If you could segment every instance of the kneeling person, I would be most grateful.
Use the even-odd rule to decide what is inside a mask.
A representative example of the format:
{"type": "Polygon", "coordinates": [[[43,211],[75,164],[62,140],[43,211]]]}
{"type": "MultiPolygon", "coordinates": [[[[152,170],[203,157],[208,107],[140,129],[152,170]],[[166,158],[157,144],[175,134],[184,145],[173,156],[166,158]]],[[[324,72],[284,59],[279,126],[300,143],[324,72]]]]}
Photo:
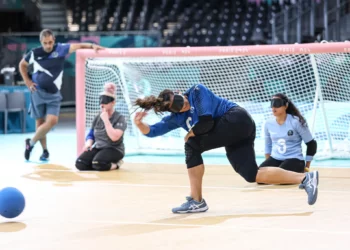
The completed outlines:
{"type": "Polygon", "coordinates": [[[301,173],[308,172],[314,155],[316,154],[317,148],[317,143],[314,139],[307,125],[306,121],[294,104],[286,95],[280,93],[273,96],[271,100],[271,107],[273,114],[276,117],[267,121],[264,127],[265,135],[265,156],[266,160],[258,168],[269,167],[279,167],[289,171],[301,173]],[[304,159],[302,151],[302,140],[307,146],[306,155],[304,159]]]}
{"type": "Polygon", "coordinates": [[[116,86],[112,83],[107,83],[104,88],[104,92],[100,94],[100,104],[102,112],[96,116],[93,122],[89,133],[86,138],[86,142],[84,147],[84,151],[76,161],[75,167],[82,171],[94,170],[101,171],[106,171],[119,168],[122,162],[122,159],[125,154],[125,148],[123,140],[124,131],[126,130],[127,126],[124,116],[117,112],[114,108],[116,100],[115,92],[116,86]]]}

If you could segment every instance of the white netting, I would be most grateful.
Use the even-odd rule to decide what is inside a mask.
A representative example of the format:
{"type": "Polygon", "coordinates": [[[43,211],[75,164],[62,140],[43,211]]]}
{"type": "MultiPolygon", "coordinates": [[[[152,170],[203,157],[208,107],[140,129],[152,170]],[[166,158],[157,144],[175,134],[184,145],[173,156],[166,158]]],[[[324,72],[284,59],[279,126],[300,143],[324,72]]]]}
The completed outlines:
{"type": "MultiPolygon", "coordinates": [[[[212,57],[167,57],[145,58],[96,58],[87,60],[86,67],[86,126],[89,127],[93,118],[99,109],[98,96],[105,82],[110,81],[115,82],[118,86],[118,97],[116,109],[129,119],[128,128],[125,134],[127,151],[159,153],[166,153],[183,152],[184,144],[183,139],[186,133],[182,128],[178,129],[158,138],[148,138],[140,134],[132,125],[130,113],[135,109],[132,105],[136,98],[152,94],[157,96],[164,88],[185,91],[194,84],[201,83],[218,95],[233,101],[247,109],[253,117],[257,125],[256,154],[262,156],[264,152],[263,127],[265,120],[271,116],[269,101],[272,95],[280,92],[286,93],[301,111],[313,131],[318,144],[317,158],[321,158],[333,156],[350,158],[349,130],[350,114],[350,55],[345,53],[336,54],[296,55],[212,57]],[[320,91],[316,88],[319,83],[320,91]]],[[[160,120],[159,116],[150,114],[145,121],[151,124],[160,120]]],[[[225,153],[222,148],[208,153],[225,153]]]]}

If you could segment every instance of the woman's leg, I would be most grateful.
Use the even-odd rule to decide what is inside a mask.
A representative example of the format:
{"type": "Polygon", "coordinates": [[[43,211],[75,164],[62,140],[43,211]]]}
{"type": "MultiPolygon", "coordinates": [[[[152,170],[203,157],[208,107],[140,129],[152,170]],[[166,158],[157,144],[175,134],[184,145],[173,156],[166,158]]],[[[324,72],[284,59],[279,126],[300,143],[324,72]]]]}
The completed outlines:
{"type": "Polygon", "coordinates": [[[318,193],[318,172],[302,173],[298,173],[290,171],[285,170],[279,167],[263,167],[258,169],[255,159],[254,144],[248,141],[247,142],[235,147],[226,147],[227,155],[230,162],[234,169],[238,173],[248,182],[254,182],[270,184],[300,184],[300,188],[305,190],[308,196],[308,201],[309,205],[313,205],[316,202],[318,193]]]}
{"type": "Polygon", "coordinates": [[[174,213],[201,212],[208,210],[207,204],[206,203],[202,196],[202,181],[204,173],[204,166],[201,154],[206,151],[216,148],[227,146],[236,141],[240,141],[250,135],[255,127],[247,128],[247,124],[252,124],[253,121],[244,110],[243,115],[246,119],[241,119],[243,109],[238,107],[227,112],[224,116],[217,120],[215,122],[214,128],[207,135],[191,137],[185,144],[186,163],[190,182],[191,192],[190,190],[191,197],[187,197],[188,201],[181,206],[177,207],[172,210],[174,213]],[[232,114],[237,119],[231,119],[232,114]]]}
{"type": "Polygon", "coordinates": [[[106,148],[104,149],[100,149],[100,150],[95,156],[92,161],[92,167],[94,170],[101,171],[108,171],[112,169],[113,169],[113,163],[115,164],[119,162],[124,156],[121,152],[113,148],[106,148]]]}
{"type": "Polygon", "coordinates": [[[204,164],[201,164],[201,165],[191,168],[188,169],[189,181],[190,179],[191,194],[190,194],[192,198],[196,201],[201,201],[202,199],[202,181],[204,174],[204,164]]]}
{"type": "Polygon", "coordinates": [[[267,161],[265,166],[259,168],[259,178],[257,175],[257,181],[263,179],[267,179],[269,182],[269,184],[300,184],[305,177],[304,172],[305,162],[298,159],[289,159],[282,161],[275,160],[276,162],[280,162],[279,166],[279,170],[272,169],[277,166],[275,166],[275,162],[272,160],[268,161],[271,157],[267,161]]]}
{"type": "Polygon", "coordinates": [[[283,162],[280,166],[281,168],[286,170],[295,172],[300,173],[304,173],[305,171],[305,161],[299,159],[293,158],[292,159],[288,159],[284,161],[283,162]]]}
{"type": "Polygon", "coordinates": [[[283,162],[284,161],[277,160],[270,156],[270,157],[263,162],[259,165],[259,168],[268,167],[280,167],[280,166],[283,162]]]}
{"type": "Polygon", "coordinates": [[[266,167],[259,169],[259,170],[256,177],[256,182],[260,183],[273,184],[301,184],[305,177],[305,174],[285,170],[281,168],[271,167],[266,167]]]}
{"type": "MultiPolygon", "coordinates": [[[[284,162],[282,161],[277,160],[270,156],[270,157],[263,162],[259,165],[259,169],[266,167],[280,167],[280,165],[284,162]]],[[[259,184],[265,184],[267,183],[262,183],[256,182],[259,184]]]]}
{"type": "Polygon", "coordinates": [[[98,150],[94,148],[92,150],[83,152],[78,158],[76,161],[75,165],[78,170],[83,171],[89,171],[94,170],[92,167],[92,161],[94,157],[98,152],[98,150]]]}

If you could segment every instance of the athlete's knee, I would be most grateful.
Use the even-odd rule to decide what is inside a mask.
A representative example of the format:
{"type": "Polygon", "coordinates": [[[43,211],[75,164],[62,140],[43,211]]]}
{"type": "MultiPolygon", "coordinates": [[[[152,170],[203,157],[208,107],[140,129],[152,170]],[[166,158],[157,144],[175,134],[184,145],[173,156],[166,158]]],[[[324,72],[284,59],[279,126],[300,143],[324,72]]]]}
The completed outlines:
{"type": "Polygon", "coordinates": [[[38,118],[40,119],[36,119],[36,126],[37,128],[43,124],[45,123],[45,119],[43,118],[38,118]]]}
{"type": "Polygon", "coordinates": [[[185,148],[186,162],[187,168],[191,168],[203,164],[203,160],[201,154],[202,153],[199,147],[195,141],[193,140],[187,140],[189,141],[185,143],[185,148]]]}
{"type": "Polygon", "coordinates": [[[254,171],[246,173],[243,177],[247,182],[251,183],[255,183],[256,182],[257,172],[259,171],[253,172],[254,171]]]}
{"type": "Polygon", "coordinates": [[[97,171],[109,171],[111,168],[111,162],[101,161],[97,161],[95,159],[92,163],[92,168],[97,171]]]}
{"type": "Polygon", "coordinates": [[[87,161],[83,159],[79,158],[78,158],[75,163],[75,166],[78,170],[83,171],[91,170],[91,163],[90,163],[87,161]]]}
{"type": "Polygon", "coordinates": [[[232,166],[239,175],[245,179],[245,181],[250,182],[248,183],[253,183],[257,182],[258,170],[259,170],[257,164],[254,162],[237,163],[230,161],[232,166]]]}
{"type": "Polygon", "coordinates": [[[269,167],[265,167],[267,168],[259,168],[256,178],[256,182],[259,183],[270,183],[271,176],[273,176],[274,175],[273,170],[273,168],[269,167]]]}
{"type": "Polygon", "coordinates": [[[58,122],[58,116],[50,115],[48,115],[46,119],[46,123],[48,123],[51,127],[55,126],[58,122]]]}

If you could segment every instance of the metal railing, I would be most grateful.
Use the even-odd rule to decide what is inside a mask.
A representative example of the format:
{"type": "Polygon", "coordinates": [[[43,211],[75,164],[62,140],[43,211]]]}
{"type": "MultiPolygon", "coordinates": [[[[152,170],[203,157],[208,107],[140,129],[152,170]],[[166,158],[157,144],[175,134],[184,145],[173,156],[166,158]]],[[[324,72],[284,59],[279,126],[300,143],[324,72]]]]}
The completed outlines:
{"type": "Polygon", "coordinates": [[[304,37],[316,40],[316,29],[322,30],[322,40],[328,40],[341,41],[341,34],[346,25],[342,25],[342,19],[346,14],[346,6],[349,5],[349,0],[337,0],[333,1],[325,0],[318,4],[313,0],[308,0],[306,1],[299,1],[294,5],[289,6],[285,5],[283,10],[277,14],[273,14],[270,23],[271,21],[272,44],[283,43],[302,43],[304,37]],[[333,23],[335,30],[334,34],[330,34],[329,29],[333,23]]]}

